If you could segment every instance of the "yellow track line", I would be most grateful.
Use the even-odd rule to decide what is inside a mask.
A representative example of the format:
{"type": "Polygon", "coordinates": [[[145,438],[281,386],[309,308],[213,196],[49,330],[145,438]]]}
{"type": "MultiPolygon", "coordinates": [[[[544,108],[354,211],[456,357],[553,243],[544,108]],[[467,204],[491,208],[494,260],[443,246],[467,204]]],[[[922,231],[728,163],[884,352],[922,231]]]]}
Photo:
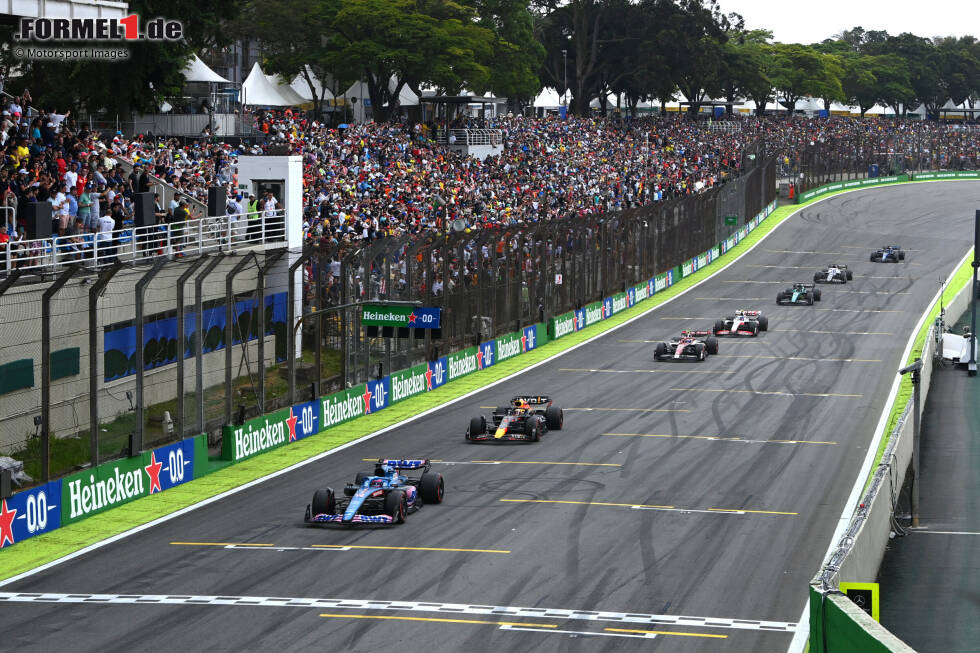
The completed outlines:
{"type": "Polygon", "coordinates": [[[497,554],[510,554],[510,550],[473,549],[465,548],[423,547],[397,546],[367,545],[318,544],[312,544],[312,548],[341,549],[385,550],[427,551],[446,552],[490,553],[497,554]]]}
{"type": "Polygon", "coordinates": [[[436,618],[397,616],[375,615],[335,614],[323,613],[318,616],[328,618],[355,619],[365,619],[444,623],[453,623],[502,626],[502,625],[543,628],[557,628],[556,624],[512,622],[505,622],[478,620],[462,619],[436,618]]]}
{"type": "Polygon", "coordinates": [[[682,636],[708,638],[727,638],[727,635],[692,633],[690,633],[633,629],[627,629],[607,627],[603,630],[610,632],[645,634],[652,634],[672,636],[682,636]]]}
{"type": "Polygon", "coordinates": [[[637,433],[617,433],[610,432],[600,434],[606,436],[645,437],[659,438],[682,439],[699,439],[717,441],[764,443],[797,444],[806,444],[837,445],[838,443],[834,441],[783,440],[781,439],[759,440],[749,439],[738,437],[695,435],[655,434],[637,433]]]}

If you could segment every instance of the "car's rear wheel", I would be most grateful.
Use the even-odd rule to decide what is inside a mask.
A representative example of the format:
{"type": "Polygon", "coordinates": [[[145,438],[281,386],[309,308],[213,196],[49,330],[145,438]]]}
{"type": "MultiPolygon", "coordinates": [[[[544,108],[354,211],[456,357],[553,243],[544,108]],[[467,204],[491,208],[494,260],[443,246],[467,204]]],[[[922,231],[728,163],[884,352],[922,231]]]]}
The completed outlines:
{"type": "Polygon", "coordinates": [[[824,274],[818,272],[813,274],[813,281],[816,283],[821,281],[824,280],[825,276],[824,274]]]}
{"type": "Polygon", "coordinates": [[[815,289],[813,293],[813,300],[817,301],[821,301],[822,292],[819,289],[815,289]]]}
{"type": "Polygon", "coordinates": [[[758,319],[759,331],[768,331],[768,318],[764,316],[759,316],[758,319]]]}
{"type": "Polygon", "coordinates": [[[357,486],[361,485],[365,479],[366,479],[371,477],[375,475],[371,472],[361,471],[356,474],[354,482],[357,486]]]}
{"type": "Polygon", "coordinates": [[[870,256],[870,261],[873,262],[880,260],[880,255],[876,254],[877,253],[872,253],[870,256]]]}
{"type": "Polygon", "coordinates": [[[486,421],[484,416],[479,416],[471,418],[469,429],[467,433],[467,437],[474,437],[482,434],[486,432],[486,421]]]}
{"type": "Polygon", "coordinates": [[[899,251],[899,255],[898,256],[899,260],[904,260],[905,258],[905,252],[903,251],[899,251]]]}
{"type": "Polygon", "coordinates": [[[846,278],[848,281],[853,280],[853,272],[849,270],[846,273],[846,278]]]}
{"type": "Polygon", "coordinates": [[[545,418],[547,426],[549,430],[561,430],[563,425],[563,411],[559,406],[551,405],[545,409],[545,418]]]}
{"type": "Polygon", "coordinates": [[[384,508],[384,512],[393,518],[393,523],[400,524],[404,522],[407,509],[405,493],[401,490],[394,490],[385,495],[384,508]]]}
{"type": "Polygon", "coordinates": [[[323,488],[315,491],[311,504],[311,511],[313,516],[324,514],[333,514],[336,512],[334,491],[330,488],[323,488]]]}
{"type": "Polygon", "coordinates": [[[655,346],[654,357],[655,360],[659,361],[667,355],[667,347],[665,343],[661,342],[655,346]]]}
{"type": "Polygon", "coordinates": [[[719,342],[717,338],[712,337],[708,337],[705,342],[706,354],[717,355],[719,347],[719,342]]]}
{"type": "Polygon", "coordinates": [[[781,304],[787,297],[787,295],[783,292],[779,292],[781,293],[777,293],[776,303],[781,304]]]}
{"type": "Polygon", "coordinates": [[[724,330],[726,325],[724,321],[719,320],[715,322],[713,331],[715,335],[724,330]]]}
{"type": "Polygon", "coordinates": [[[427,472],[422,475],[419,486],[420,494],[424,503],[438,504],[443,501],[444,491],[444,481],[441,474],[433,472],[427,472]]]}

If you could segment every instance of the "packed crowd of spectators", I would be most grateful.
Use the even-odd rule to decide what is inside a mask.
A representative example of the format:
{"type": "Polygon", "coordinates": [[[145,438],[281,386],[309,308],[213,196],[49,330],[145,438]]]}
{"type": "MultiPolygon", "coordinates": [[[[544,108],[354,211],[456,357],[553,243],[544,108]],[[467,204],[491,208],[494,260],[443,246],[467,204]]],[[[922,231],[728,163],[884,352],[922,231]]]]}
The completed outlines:
{"type": "Polygon", "coordinates": [[[172,223],[198,217],[188,199],[206,200],[208,186],[225,186],[228,192],[227,212],[262,213],[279,205],[282,198],[244,196],[237,189],[237,156],[262,153],[270,148],[302,155],[306,238],[316,242],[334,244],[447,229],[451,225],[462,229],[515,228],[541,221],[608,212],[694,194],[722,184],[738,174],[746,163],[743,149],[762,137],[778,159],[781,176],[793,176],[800,170],[807,148],[817,145],[854,161],[865,155],[886,153],[906,169],[980,168],[978,132],[915,120],[787,117],[742,118],[724,127],[712,121],[689,121],[679,114],[630,120],[614,118],[501,117],[486,121],[467,119],[456,124],[368,124],[333,127],[290,111],[256,113],[259,140],[246,144],[156,138],[152,134],[92,133],[68,112],[30,110],[31,96],[26,94],[3,102],[0,120],[0,202],[5,208],[0,243],[26,241],[23,225],[17,224],[17,206],[27,202],[51,202],[56,235],[92,239],[122,227],[132,217],[132,194],[151,190],[159,179],[176,189],[172,202],[154,206],[158,223],[172,223]],[[471,126],[501,130],[503,153],[482,159],[463,155],[434,138],[442,128],[471,126]]]}

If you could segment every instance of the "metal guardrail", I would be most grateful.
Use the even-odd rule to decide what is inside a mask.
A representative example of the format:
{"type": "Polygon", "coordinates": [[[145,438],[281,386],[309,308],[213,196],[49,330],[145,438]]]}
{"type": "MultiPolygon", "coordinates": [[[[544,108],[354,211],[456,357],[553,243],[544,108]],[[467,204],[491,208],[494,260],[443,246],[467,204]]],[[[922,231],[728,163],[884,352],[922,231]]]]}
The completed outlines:
{"type": "Polygon", "coordinates": [[[228,216],[209,217],[182,222],[138,227],[125,227],[108,232],[94,233],[11,242],[0,245],[0,276],[7,276],[16,271],[38,274],[49,274],[57,272],[67,264],[74,263],[93,269],[108,267],[117,261],[128,262],[143,261],[165,256],[198,256],[207,252],[240,250],[267,244],[286,244],[285,212],[281,208],[268,217],[258,213],[245,213],[228,216]]]}
{"type": "Polygon", "coordinates": [[[477,145],[481,145],[498,146],[502,145],[502,131],[497,129],[441,129],[436,132],[436,142],[443,144],[472,146],[477,145]]]}

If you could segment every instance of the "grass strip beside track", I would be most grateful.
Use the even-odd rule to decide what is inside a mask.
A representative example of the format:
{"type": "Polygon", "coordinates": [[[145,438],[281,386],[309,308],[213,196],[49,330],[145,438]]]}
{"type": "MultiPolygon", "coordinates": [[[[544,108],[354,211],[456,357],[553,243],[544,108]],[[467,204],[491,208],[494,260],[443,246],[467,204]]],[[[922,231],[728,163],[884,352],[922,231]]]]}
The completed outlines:
{"type": "MultiPolygon", "coordinates": [[[[887,447],[894,429],[912,396],[913,388],[910,375],[904,375],[899,385],[899,389],[891,406],[883,437],[881,438],[874,462],[870,469],[863,491],[867,491],[876,470],[887,447]]],[[[928,316],[916,336],[908,358],[902,366],[910,365],[917,358],[921,357],[927,336],[930,329],[939,315],[942,305],[937,301],[928,310],[928,316]]],[[[972,279],[972,257],[962,264],[948,281],[944,293],[944,297],[953,297],[969,284],[972,279]]]]}
{"type": "MultiPolygon", "coordinates": [[[[4,549],[0,549],[0,581],[54,561],[88,546],[220,494],[407,419],[548,358],[658,306],[711,275],[752,246],[800,209],[810,204],[851,190],[842,190],[820,196],[802,204],[780,206],[732,250],[694,273],[637,305],[582,331],[575,332],[523,355],[503,362],[432,391],[397,404],[378,413],[356,419],[290,445],[273,450],[158,494],[151,495],[4,549]]],[[[298,521],[303,507],[298,502],[296,512],[298,521]]]]}

